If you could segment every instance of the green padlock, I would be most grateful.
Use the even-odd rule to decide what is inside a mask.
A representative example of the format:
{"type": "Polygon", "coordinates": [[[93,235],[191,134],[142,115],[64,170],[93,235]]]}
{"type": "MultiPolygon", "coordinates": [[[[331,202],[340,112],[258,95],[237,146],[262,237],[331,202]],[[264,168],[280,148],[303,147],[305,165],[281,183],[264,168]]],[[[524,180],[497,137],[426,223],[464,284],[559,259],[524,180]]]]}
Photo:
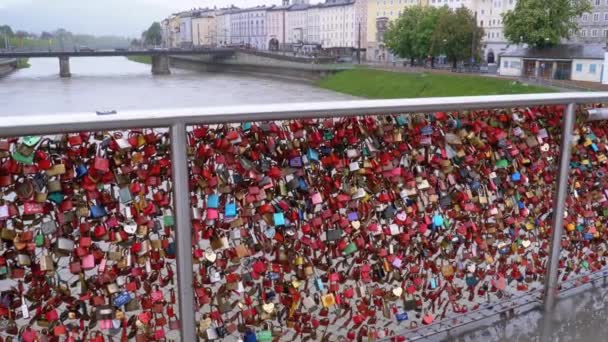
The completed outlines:
{"type": "Polygon", "coordinates": [[[350,242],[343,251],[344,256],[345,255],[349,255],[357,251],[357,247],[355,243],[351,242],[350,242]]]}
{"type": "Polygon", "coordinates": [[[496,161],[496,168],[504,168],[508,167],[509,163],[508,160],[504,159],[503,159],[496,161]]]}
{"type": "Polygon", "coordinates": [[[45,238],[41,231],[39,230],[36,235],[34,239],[34,240],[36,247],[41,247],[43,246],[45,242],[45,238]]]}
{"type": "Polygon", "coordinates": [[[14,160],[23,164],[29,165],[33,165],[34,161],[34,154],[32,154],[29,156],[25,156],[20,153],[16,151],[12,154],[12,157],[14,160]]]}
{"type": "Polygon", "coordinates": [[[56,204],[60,204],[63,200],[64,199],[64,195],[60,192],[53,192],[48,195],[48,199],[56,204]]]}
{"type": "Polygon", "coordinates": [[[271,341],[273,340],[272,333],[270,330],[263,330],[257,333],[257,337],[258,341],[271,341]]]}
{"type": "Polygon", "coordinates": [[[24,144],[29,147],[33,147],[34,146],[40,141],[41,137],[39,136],[27,136],[23,138],[23,144],[24,144]]]}
{"type": "Polygon", "coordinates": [[[171,215],[164,215],[163,218],[163,222],[165,227],[169,227],[174,226],[174,217],[171,215]]]}

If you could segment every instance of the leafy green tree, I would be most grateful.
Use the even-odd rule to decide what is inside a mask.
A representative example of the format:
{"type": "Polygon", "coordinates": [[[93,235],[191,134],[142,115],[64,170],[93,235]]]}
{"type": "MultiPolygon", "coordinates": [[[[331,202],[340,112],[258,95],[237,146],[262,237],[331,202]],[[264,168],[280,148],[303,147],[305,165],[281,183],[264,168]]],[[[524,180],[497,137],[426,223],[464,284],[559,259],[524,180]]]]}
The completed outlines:
{"type": "Polygon", "coordinates": [[[578,31],[578,24],[575,19],[592,8],[589,0],[519,0],[514,9],[503,14],[504,32],[507,39],[510,43],[517,44],[525,43],[531,46],[538,47],[552,46],[560,43],[561,39],[568,39],[572,33],[578,31]]]}
{"type": "Polygon", "coordinates": [[[0,34],[4,35],[6,34],[10,37],[11,37],[15,34],[14,33],[12,29],[11,26],[7,25],[0,25],[0,34]]]}
{"type": "Polygon", "coordinates": [[[160,45],[162,41],[162,29],[160,23],[156,22],[154,22],[149,28],[148,30],[144,32],[145,38],[145,43],[149,45],[160,45]]]}
{"type": "Polygon", "coordinates": [[[414,65],[414,59],[419,58],[423,58],[431,54],[431,38],[433,34],[439,18],[442,14],[448,11],[448,7],[442,7],[438,8],[425,6],[413,6],[405,9],[401,16],[397,20],[390,23],[389,28],[385,34],[385,41],[389,49],[395,54],[402,58],[410,58],[410,63],[414,65]]]}
{"type": "Polygon", "coordinates": [[[471,11],[466,8],[462,7],[455,10],[447,10],[441,13],[437,21],[437,24],[431,38],[431,55],[444,54],[451,63],[455,69],[459,61],[463,61],[471,58],[478,59],[483,34],[483,29],[477,26],[476,19],[471,11]]]}

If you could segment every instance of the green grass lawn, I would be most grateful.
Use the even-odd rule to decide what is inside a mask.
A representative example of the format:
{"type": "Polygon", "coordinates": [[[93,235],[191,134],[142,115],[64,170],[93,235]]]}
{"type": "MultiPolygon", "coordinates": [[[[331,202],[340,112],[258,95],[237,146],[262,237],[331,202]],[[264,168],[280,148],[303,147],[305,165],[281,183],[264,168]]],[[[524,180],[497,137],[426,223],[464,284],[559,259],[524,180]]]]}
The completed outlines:
{"type": "Polygon", "coordinates": [[[152,64],[152,57],[150,56],[127,56],[126,58],[132,61],[145,64],[152,64]]]}
{"type": "Polygon", "coordinates": [[[530,86],[513,81],[495,78],[466,75],[420,74],[391,72],[367,69],[355,69],[337,73],[320,81],[318,85],[323,88],[357,96],[375,99],[388,98],[407,98],[430,97],[487,95],[555,92],[555,90],[537,86],[530,86]]]}

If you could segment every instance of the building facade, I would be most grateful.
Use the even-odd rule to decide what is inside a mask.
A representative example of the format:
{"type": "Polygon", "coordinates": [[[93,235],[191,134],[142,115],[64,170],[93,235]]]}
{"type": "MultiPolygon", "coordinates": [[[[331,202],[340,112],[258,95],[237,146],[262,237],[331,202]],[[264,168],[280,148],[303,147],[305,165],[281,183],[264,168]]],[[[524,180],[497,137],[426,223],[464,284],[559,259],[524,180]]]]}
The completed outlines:
{"type": "Polygon", "coordinates": [[[231,34],[232,30],[231,23],[231,12],[235,9],[224,9],[217,11],[215,19],[216,27],[217,39],[216,44],[220,46],[225,46],[231,44],[231,34]]]}
{"type": "Polygon", "coordinates": [[[606,43],[608,38],[608,0],[590,0],[593,9],[588,13],[585,13],[578,18],[579,30],[578,32],[571,32],[571,41],[578,43],[606,43]]]}
{"type": "Polygon", "coordinates": [[[325,4],[320,5],[320,22],[321,26],[320,33],[321,44],[323,49],[331,49],[342,48],[351,50],[357,47],[357,43],[358,35],[355,35],[355,2],[350,0],[327,0],[325,4]]]}
{"type": "Polygon", "coordinates": [[[266,14],[266,29],[268,41],[267,44],[267,49],[272,50],[277,50],[281,49],[285,46],[286,40],[286,13],[289,8],[289,4],[288,1],[281,6],[276,6],[269,8],[266,14]]]}
{"type": "Polygon", "coordinates": [[[308,37],[307,28],[308,30],[308,10],[310,6],[305,3],[299,3],[292,5],[286,13],[286,24],[285,22],[287,37],[287,44],[293,47],[296,46],[300,46],[311,43],[307,41],[308,37]]]}
{"type": "MultiPolygon", "coordinates": [[[[372,0],[355,0],[355,27],[357,38],[357,47],[363,50],[367,48],[367,33],[368,1],[374,1],[372,0]]],[[[364,57],[361,58],[364,59],[364,57]]]]}
{"type": "Polygon", "coordinates": [[[192,19],[192,24],[193,46],[217,46],[218,37],[216,21],[215,14],[212,12],[204,12],[202,13],[197,13],[192,19]]]}
{"type": "Polygon", "coordinates": [[[267,49],[266,18],[267,8],[263,6],[253,8],[236,10],[232,11],[230,15],[231,35],[231,44],[243,45],[249,47],[257,49],[267,49]]]}
{"type": "Polygon", "coordinates": [[[192,47],[192,12],[184,12],[179,15],[179,40],[177,45],[178,47],[187,48],[192,47]]]}
{"type": "Polygon", "coordinates": [[[427,0],[367,0],[367,15],[366,40],[366,57],[368,61],[379,62],[390,62],[395,59],[386,48],[384,41],[384,32],[387,30],[389,21],[395,20],[399,17],[405,8],[417,5],[425,5],[427,0]]]}
{"type": "Polygon", "coordinates": [[[483,57],[487,63],[497,63],[498,55],[506,50],[509,45],[504,35],[504,25],[502,19],[502,15],[508,11],[515,8],[517,0],[471,0],[473,3],[470,8],[477,17],[478,25],[483,28],[484,32],[481,49],[483,57]]]}

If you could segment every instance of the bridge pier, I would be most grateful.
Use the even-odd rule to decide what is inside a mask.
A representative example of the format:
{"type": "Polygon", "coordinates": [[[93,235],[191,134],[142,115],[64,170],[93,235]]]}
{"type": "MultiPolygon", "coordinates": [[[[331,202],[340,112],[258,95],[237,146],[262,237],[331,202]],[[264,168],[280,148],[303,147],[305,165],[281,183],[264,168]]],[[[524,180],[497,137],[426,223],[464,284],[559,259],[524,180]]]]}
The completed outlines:
{"type": "Polygon", "coordinates": [[[69,59],[70,58],[66,56],[63,56],[59,57],[60,77],[65,78],[71,77],[69,59]]]}
{"type": "Polygon", "coordinates": [[[169,56],[167,55],[153,55],[152,58],[152,74],[157,75],[166,75],[170,74],[169,61],[169,56]]]}

